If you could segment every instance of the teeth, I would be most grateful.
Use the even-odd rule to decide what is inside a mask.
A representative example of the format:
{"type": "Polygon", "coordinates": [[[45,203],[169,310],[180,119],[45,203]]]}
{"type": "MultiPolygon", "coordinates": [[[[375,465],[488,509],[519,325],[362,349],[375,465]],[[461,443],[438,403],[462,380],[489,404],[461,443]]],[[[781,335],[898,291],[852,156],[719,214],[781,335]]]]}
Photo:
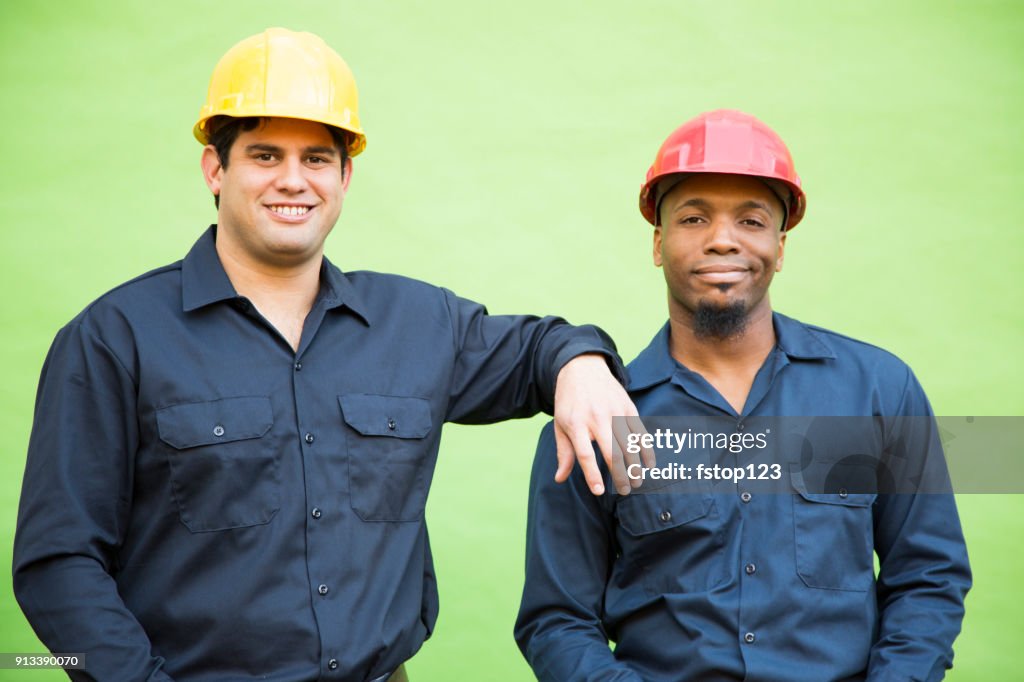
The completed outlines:
{"type": "Polygon", "coordinates": [[[300,216],[306,214],[310,208],[303,206],[281,206],[275,205],[270,207],[271,210],[283,216],[300,216]]]}

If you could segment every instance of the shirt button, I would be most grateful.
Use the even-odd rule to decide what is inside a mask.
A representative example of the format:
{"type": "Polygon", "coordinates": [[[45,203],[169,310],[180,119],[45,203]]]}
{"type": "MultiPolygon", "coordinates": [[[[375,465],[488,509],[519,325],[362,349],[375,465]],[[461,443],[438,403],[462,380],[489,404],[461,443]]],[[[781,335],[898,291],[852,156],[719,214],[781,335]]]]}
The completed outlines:
{"type": "Polygon", "coordinates": [[[748,632],[744,635],[744,641],[747,643],[752,643],[756,640],[754,633],[748,632]]]}
{"type": "Polygon", "coordinates": [[[745,570],[746,574],[751,575],[755,573],[756,572],[756,568],[755,564],[751,563],[746,564],[744,571],[745,570]]]}
{"type": "Polygon", "coordinates": [[[740,421],[736,424],[736,429],[739,431],[743,431],[745,430],[745,426],[744,422],[740,421]]]}
{"type": "Polygon", "coordinates": [[[311,510],[311,514],[312,518],[317,519],[321,518],[322,514],[322,512],[319,508],[315,507],[311,510]]]}
{"type": "Polygon", "coordinates": [[[328,662],[328,668],[331,670],[335,670],[338,668],[339,664],[337,660],[332,658],[328,662]]]}
{"type": "Polygon", "coordinates": [[[294,363],[294,370],[297,371],[301,371],[302,369],[302,363],[298,361],[294,363]]]}
{"type": "Polygon", "coordinates": [[[752,498],[752,494],[747,491],[741,492],[740,498],[743,503],[749,503],[752,498]]]}
{"type": "Polygon", "coordinates": [[[393,418],[389,418],[387,422],[387,426],[389,430],[395,430],[396,426],[396,422],[393,418]]]}
{"type": "Polygon", "coordinates": [[[840,488],[838,492],[841,499],[846,499],[848,496],[848,492],[846,488],[840,488]]]}
{"type": "Polygon", "coordinates": [[[222,425],[218,424],[213,429],[213,434],[217,437],[221,437],[225,434],[225,430],[222,425]]]}
{"type": "Polygon", "coordinates": [[[311,444],[315,441],[313,434],[311,433],[306,433],[304,439],[307,444],[311,444]]]}
{"type": "Polygon", "coordinates": [[[326,584],[322,584],[318,586],[318,591],[320,595],[325,595],[329,592],[329,588],[326,584]]]}
{"type": "Polygon", "coordinates": [[[660,513],[659,518],[663,523],[667,523],[672,520],[672,515],[670,511],[666,510],[660,513]]]}

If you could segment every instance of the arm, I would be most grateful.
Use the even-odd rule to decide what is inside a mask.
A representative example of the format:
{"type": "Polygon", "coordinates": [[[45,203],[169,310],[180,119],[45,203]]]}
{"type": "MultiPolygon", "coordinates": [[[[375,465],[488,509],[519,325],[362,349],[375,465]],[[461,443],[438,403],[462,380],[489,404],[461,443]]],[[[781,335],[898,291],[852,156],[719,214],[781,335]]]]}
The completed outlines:
{"type": "Polygon", "coordinates": [[[59,333],[44,364],[38,393],[19,510],[13,557],[14,589],[18,602],[39,638],[53,652],[84,652],[87,670],[67,672],[74,679],[171,680],[162,670],[163,659],[152,655],[148,635],[122,602],[111,574],[127,524],[132,492],[132,464],[138,438],[134,381],[107,345],[84,330],[77,320],[59,333]]]}
{"type": "Polygon", "coordinates": [[[557,485],[552,478],[555,468],[553,427],[550,423],[542,431],[532,471],[527,537],[525,586],[514,634],[520,648],[539,680],[554,682],[640,682],[640,676],[614,657],[602,620],[605,588],[615,559],[614,540],[610,517],[603,507],[604,500],[590,495],[581,474],[576,471],[565,485],[557,485]]]}
{"type": "MultiPolygon", "coordinates": [[[[446,420],[464,423],[487,423],[510,418],[530,416],[540,411],[554,412],[558,461],[557,480],[564,481],[570,473],[574,454],[593,493],[603,494],[604,486],[591,441],[597,441],[621,493],[630,491],[624,468],[633,460],[612,462],[613,439],[619,440],[623,452],[625,434],[613,434],[612,417],[638,415],[623,387],[625,373],[612,341],[596,326],[573,327],[557,317],[492,316],[480,305],[443,291],[452,321],[456,359],[446,420]]],[[[644,458],[653,458],[653,453],[643,452],[644,458]]]]}
{"type": "MultiPolygon", "coordinates": [[[[868,680],[877,681],[923,681],[941,680],[946,669],[952,666],[952,644],[960,630],[964,612],[964,598],[971,585],[971,574],[966,549],[953,494],[933,493],[881,495],[876,503],[875,544],[880,563],[877,592],[881,620],[879,633],[870,655],[868,680]]],[[[927,456],[940,451],[937,431],[932,420],[910,419],[905,422],[914,425],[901,430],[899,441],[930,470],[921,472],[923,479],[933,481],[945,477],[944,462],[940,457],[927,456]]],[[[920,384],[909,371],[901,415],[933,416],[920,384]]]]}

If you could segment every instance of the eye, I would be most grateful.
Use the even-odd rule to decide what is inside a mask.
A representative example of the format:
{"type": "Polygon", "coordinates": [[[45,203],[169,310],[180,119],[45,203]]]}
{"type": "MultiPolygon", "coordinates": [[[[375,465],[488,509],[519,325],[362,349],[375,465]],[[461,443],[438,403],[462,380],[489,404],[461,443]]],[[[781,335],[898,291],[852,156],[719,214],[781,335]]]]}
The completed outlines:
{"type": "Polygon", "coordinates": [[[687,216],[682,216],[677,222],[678,224],[685,225],[694,225],[702,223],[704,220],[702,216],[696,215],[691,215],[687,216]]]}
{"type": "Polygon", "coordinates": [[[274,160],[274,156],[272,154],[264,152],[258,154],[254,157],[257,161],[264,162],[269,162],[274,160]]]}
{"type": "Polygon", "coordinates": [[[313,156],[308,158],[308,162],[315,165],[329,163],[329,160],[319,156],[313,156]]]}
{"type": "Polygon", "coordinates": [[[741,224],[753,227],[762,228],[766,226],[764,222],[758,218],[748,218],[741,220],[741,224]]]}

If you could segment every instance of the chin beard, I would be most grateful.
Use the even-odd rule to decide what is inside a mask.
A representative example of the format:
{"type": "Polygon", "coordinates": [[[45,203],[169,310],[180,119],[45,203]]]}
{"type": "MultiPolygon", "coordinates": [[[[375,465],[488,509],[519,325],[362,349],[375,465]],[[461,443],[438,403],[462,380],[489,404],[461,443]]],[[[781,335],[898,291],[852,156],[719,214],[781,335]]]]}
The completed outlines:
{"type": "Polygon", "coordinates": [[[694,314],[693,323],[694,334],[699,338],[709,338],[719,340],[724,340],[740,336],[746,329],[748,318],[748,312],[744,303],[739,301],[722,306],[712,304],[706,301],[700,301],[694,314]]]}

